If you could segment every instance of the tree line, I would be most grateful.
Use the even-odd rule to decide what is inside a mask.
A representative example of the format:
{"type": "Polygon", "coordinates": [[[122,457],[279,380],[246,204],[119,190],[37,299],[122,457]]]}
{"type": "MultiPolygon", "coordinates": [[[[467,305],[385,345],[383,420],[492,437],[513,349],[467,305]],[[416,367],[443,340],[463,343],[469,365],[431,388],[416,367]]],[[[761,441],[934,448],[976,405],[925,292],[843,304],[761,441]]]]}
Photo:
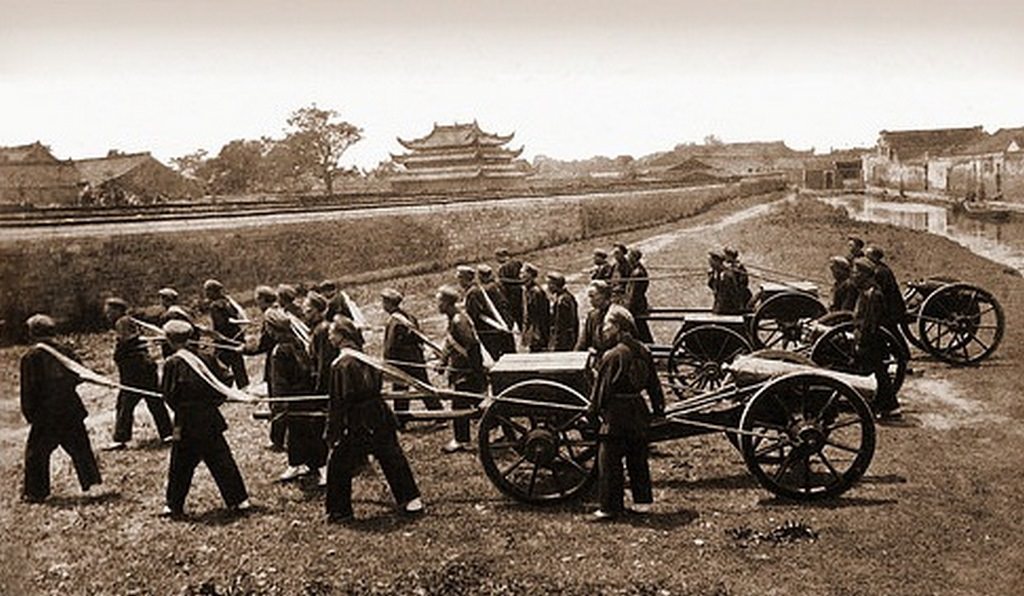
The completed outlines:
{"type": "Polygon", "coordinates": [[[343,154],[353,145],[362,139],[363,129],[342,119],[338,111],[320,108],[315,104],[295,110],[288,118],[283,138],[237,139],[225,144],[215,156],[203,149],[169,160],[181,174],[199,181],[209,194],[242,194],[250,192],[301,192],[317,190],[333,195],[336,180],[348,176],[357,176],[361,174],[357,168],[345,169],[340,162],[343,154]]]}

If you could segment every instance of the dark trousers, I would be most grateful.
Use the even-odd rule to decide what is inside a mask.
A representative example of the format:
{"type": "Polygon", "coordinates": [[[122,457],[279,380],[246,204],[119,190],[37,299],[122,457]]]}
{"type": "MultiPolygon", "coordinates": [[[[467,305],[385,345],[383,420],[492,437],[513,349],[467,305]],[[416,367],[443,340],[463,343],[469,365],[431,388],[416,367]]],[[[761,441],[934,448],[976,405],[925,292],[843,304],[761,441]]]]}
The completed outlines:
{"type": "Polygon", "coordinates": [[[376,428],[357,432],[351,432],[334,446],[330,454],[327,471],[326,508],[327,514],[332,516],[347,517],[353,515],[351,499],[353,474],[363,465],[368,454],[373,454],[380,465],[396,502],[402,504],[421,496],[407,460],[398,441],[397,434],[393,428],[376,428]]]}
{"type": "Polygon", "coordinates": [[[82,490],[86,490],[93,485],[100,484],[102,480],[96,459],[92,449],[84,421],[78,420],[67,423],[62,422],[58,429],[51,424],[38,423],[31,426],[26,446],[23,496],[36,501],[44,499],[50,494],[50,459],[53,452],[59,446],[71,457],[82,490]]]}
{"type": "Polygon", "coordinates": [[[215,481],[226,504],[230,507],[236,506],[248,498],[244,482],[230,449],[222,433],[218,432],[206,437],[185,437],[174,442],[171,449],[168,482],[166,496],[166,504],[174,513],[183,511],[186,498],[190,488],[195,469],[200,462],[205,463],[215,481]]]}
{"type": "MultiPolygon", "coordinates": [[[[113,438],[115,442],[127,443],[132,438],[135,408],[141,400],[145,399],[146,404],[157,428],[158,433],[161,439],[171,436],[173,428],[168,411],[162,399],[154,397],[144,397],[136,393],[127,391],[120,391],[117,395],[115,424],[113,438]]],[[[149,389],[158,390],[155,381],[152,387],[138,387],[149,389]]]]}
{"type": "Polygon", "coordinates": [[[881,342],[872,342],[862,347],[857,355],[859,368],[865,373],[869,373],[873,375],[876,381],[876,391],[874,401],[875,410],[879,412],[887,412],[899,407],[899,404],[894,387],[889,376],[885,358],[886,351],[881,342]]]}
{"type": "MultiPolygon", "coordinates": [[[[425,368],[408,366],[406,367],[399,366],[397,367],[411,376],[425,383],[429,383],[427,372],[425,368]]],[[[426,397],[422,399],[428,410],[440,410],[444,408],[439,398],[426,397]]],[[[396,412],[409,410],[411,400],[407,399],[395,399],[393,403],[393,408],[396,412]]],[[[405,391],[410,388],[406,385],[396,381],[392,386],[393,391],[405,391]]]]}
{"type": "Polygon", "coordinates": [[[303,412],[297,412],[295,416],[287,416],[287,432],[288,436],[287,447],[288,462],[290,466],[306,465],[312,469],[316,469],[325,465],[327,454],[327,447],[323,438],[325,419],[321,417],[305,416],[303,412]]]}
{"type": "Polygon", "coordinates": [[[623,435],[601,436],[598,453],[598,487],[600,507],[603,512],[618,513],[624,511],[624,478],[622,460],[625,459],[634,503],[653,503],[652,482],[648,462],[648,443],[645,436],[639,434],[623,435]]]}
{"type": "Polygon", "coordinates": [[[249,385],[249,381],[243,357],[241,353],[230,350],[216,350],[217,357],[223,364],[229,368],[232,374],[235,385],[239,388],[244,388],[249,385]]]}
{"type": "MultiPolygon", "coordinates": [[[[469,443],[471,440],[471,421],[469,417],[464,416],[453,419],[453,429],[454,439],[461,443],[469,443]]],[[[453,390],[462,392],[483,394],[486,389],[486,382],[482,379],[466,379],[454,384],[453,390]]],[[[466,398],[452,398],[452,410],[462,410],[470,408],[477,402],[466,398]]]]}
{"type": "Polygon", "coordinates": [[[288,422],[286,412],[286,404],[278,402],[270,402],[269,406],[271,414],[269,434],[271,442],[276,448],[284,448],[286,443],[286,438],[288,426],[288,422]]]}

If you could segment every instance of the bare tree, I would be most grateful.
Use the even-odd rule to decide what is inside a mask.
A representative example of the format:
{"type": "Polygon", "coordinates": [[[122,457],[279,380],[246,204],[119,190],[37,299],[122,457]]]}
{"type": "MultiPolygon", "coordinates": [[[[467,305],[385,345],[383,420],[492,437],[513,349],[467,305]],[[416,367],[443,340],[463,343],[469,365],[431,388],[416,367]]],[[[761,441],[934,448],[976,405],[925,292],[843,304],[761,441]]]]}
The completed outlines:
{"type": "Polygon", "coordinates": [[[314,103],[307,107],[301,108],[292,113],[287,122],[290,127],[284,142],[288,144],[303,166],[322,180],[328,195],[333,194],[334,177],[345,170],[340,165],[340,160],[345,151],[352,145],[362,139],[362,129],[346,121],[340,120],[340,115],[336,110],[320,109],[314,103]]]}

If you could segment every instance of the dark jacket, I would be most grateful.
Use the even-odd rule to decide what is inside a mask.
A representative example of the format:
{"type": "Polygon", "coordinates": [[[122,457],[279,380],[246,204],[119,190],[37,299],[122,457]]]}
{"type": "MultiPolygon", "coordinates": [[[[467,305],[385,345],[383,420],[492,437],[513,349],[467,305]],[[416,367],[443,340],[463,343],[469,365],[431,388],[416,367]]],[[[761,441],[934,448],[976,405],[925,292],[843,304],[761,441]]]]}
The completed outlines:
{"type": "Polygon", "coordinates": [[[602,333],[603,320],[609,308],[606,307],[601,309],[592,309],[587,313],[581,334],[575,346],[575,351],[582,351],[595,350],[599,356],[605,349],[602,333]]]}
{"type": "Polygon", "coordinates": [[[114,325],[116,336],[113,358],[118,369],[121,383],[130,386],[144,388],[151,388],[156,378],[156,364],[150,355],[148,345],[144,340],[138,325],[128,316],[123,316],[116,321],[114,325]]]}
{"type": "Polygon", "coordinates": [[[212,301],[209,306],[210,314],[213,330],[230,339],[240,339],[242,335],[242,329],[238,324],[231,321],[231,319],[240,319],[245,317],[245,313],[240,313],[226,297],[222,297],[212,301]]]}
{"type": "Polygon", "coordinates": [[[906,317],[906,304],[898,282],[891,268],[885,262],[877,262],[875,270],[875,278],[882,295],[884,306],[883,322],[888,325],[896,325],[906,317]]]}
{"type": "Polygon", "coordinates": [[[553,296],[552,305],[550,340],[549,348],[553,351],[570,351],[574,349],[577,343],[579,332],[578,307],[574,296],[564,289],[553,296]]]}
{"type": "Polygon", "coordinates": [[[524,346],[534,349],[545,350],[549,343],[550,319],[550,303],[544,290],[535,284],[524,285],[524,326],[521,340],[524,346]]]}
{"type": "Polygon", "coordinates": [[[708,287],[714,292],[714,300],[712,311],[716,314],[741,314],[747,311],[748,299],[740,284],[736,272],[728,268],[717,271],[708,271],[708,287]]]}
{"type": "Polygon", "coordinates": [[[625,306],[634,317],[638,315],[647,314],[649,310],[649,305],[647,297],[647,293],[649,286],[648,272],[642,263],[638,263],[632,270],[629,275],[630,279],[626,284],[625,306]]]}
{"type": "MultiPolygon", "coordinates": [[[[312,395],[315,391],[313,380],[313,359],[295,340],[276,344],[268,358],[272,361],[271,370],[271,376],[268,382],[268,392],[271,397],[281,397],[307,395],[312,395]]],[[[286,407],[293,410],[316,409],[317,401],[287,402],[286,407]]]]}
{"type": "Polygon", "coordinates": [[[646,392],[654,412],[659,415],[664,412],[664,397],[650,351],[636,340],[618,343],[603,354],[598,366],[597,379],[592,394],[591,410],[600,413],[603,419],[602,434],[642,434],[647,428],[649,412],[640,392],[646,392]]]}
{"type": "Polygon", "coordinates": [[[860,352],[877,349],[880,343],[880,329],[883,319],[885,306],[882,293],[876,285],[872,284],[860,290],[853,315],[855,347],[860,352]]]}
{"type": "Polygon", "coordinates": [[[326,394],[329,388],[331,364],[339,354],[339,349],[332,345],[329,339],[329,331],[330,323],[326,320],[319,323],[311,330],[310,353],[314,367],[314,387],[317,394],[326,394]]]}
{"type": "MultiPolygon", "coordinates": [[[[381,397],[382,378],[379,370],[349,355],[339,357],[330,370],[328,413],[325,430],[325,439],[329,445],[334,445],[347,433],[370,434],[379,429],[393,429],[395,423],[389,409],[381,397]]],[[[344,346],[355,350],[353,344],[344,346]]]]}
{"type": "MultiPolygon", "coordinates": [[[[226,398],[196,373],[178,351],[165,361],[162,382],[162,392],[166,403],[174,413],[175,437],[179,439],[204,439],[215,433],[221,433],[227,429],[227,425],[218,408],[226,398]]],[[[223,382],[228,383],[231,376],[215,358],[199,353],[198,356],[212,373],[223,382]]]]}
{"type": "Polygon", "coordinates": [[[855,307],[859,293],[858,289],[853,284],[848,278],[843,280],[835,282],[832,289],[832,300],[829,308],[830,312],[847,311],[852,311],[855,307]]]}
{"type": "Polygon", "coordinates": [[[389,315],[385,327],[383,345],[383,355],[385,359],[404,362],[408,362],[421,364],[425,362],[423,351],[423,340],[411,330],[407,324],[398,318],[402,317],[418,330],[419,326],[418,320],[412,315],[400,309],[394,313],[389,315]]]}
{"type": "Polygon", "coordinates": [[[449,320],[444,346],[444,353],[442,359],[444,365],[450,368],[448,375],[449,382],[454,386],[467,382],[481,385],[485,376],[482,355],[482,347],[472,322],[464,312],[457,311],[449,320]]]}
{"type": "MultiPolygon", "coordinates": [[[[60,426],[68,422],[79,422],[87,417],[87,412],[75,389],[81,381],[78,375],[64,367],[55,357],[40,347],[33,345],[20,360],[20,393],[21,411],[27,422],[33,425],[60,426]]],[[[40,341],[75,361],[80,361],[71,349],[51,338],[40,341]]]]}

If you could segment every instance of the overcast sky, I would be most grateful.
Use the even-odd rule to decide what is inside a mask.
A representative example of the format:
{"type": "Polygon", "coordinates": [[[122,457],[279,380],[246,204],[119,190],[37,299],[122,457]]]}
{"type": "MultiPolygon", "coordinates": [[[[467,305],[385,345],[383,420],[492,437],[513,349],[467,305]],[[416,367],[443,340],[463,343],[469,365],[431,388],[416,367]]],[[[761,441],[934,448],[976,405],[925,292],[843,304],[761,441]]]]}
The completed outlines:
{"type": "Polygon", "coordinates": [[[651,153],[713,133],[726,141],[783,139],[798,149],[873,145],[879,129],[984,125],[987,129],[1024,124],[1024,2],[867,0],[840,3],[815,0],[630,1],[570,0],[363,2],[297,0],[45,1],[0,0],[0,146],[42,140],[61,158],[103,155],[109,148],[151,152],[163,161],[202,147],[214,153],[230,139],[281,135],[289,111],[312,102],[340,111],[346,119],[364,129],[364,138],[342,161],[370,167],[401,149],[394,137],[421,137],[436,123],[477,120],[486,130],[515,133],[528,158],[541,154],[562,158],[651,153]]]}

